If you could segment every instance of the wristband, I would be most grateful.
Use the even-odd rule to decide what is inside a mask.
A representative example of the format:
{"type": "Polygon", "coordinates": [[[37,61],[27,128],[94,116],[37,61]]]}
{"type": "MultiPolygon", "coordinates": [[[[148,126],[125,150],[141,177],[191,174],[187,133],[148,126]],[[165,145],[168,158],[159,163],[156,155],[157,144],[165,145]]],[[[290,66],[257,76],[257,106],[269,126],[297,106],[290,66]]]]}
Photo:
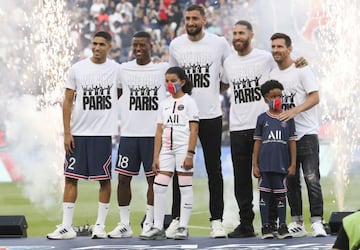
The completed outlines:
{"type": "Polygon", "coordinates": [[[193,156],[191,155],[187,155],[186,158],[193,159],[193,156]]]}
{"type": "Polygon", "coordinates": [[[193,150],[189,150],[186,152],[191,153],[194,155],[195,153],[195,151],[193,150]]]}

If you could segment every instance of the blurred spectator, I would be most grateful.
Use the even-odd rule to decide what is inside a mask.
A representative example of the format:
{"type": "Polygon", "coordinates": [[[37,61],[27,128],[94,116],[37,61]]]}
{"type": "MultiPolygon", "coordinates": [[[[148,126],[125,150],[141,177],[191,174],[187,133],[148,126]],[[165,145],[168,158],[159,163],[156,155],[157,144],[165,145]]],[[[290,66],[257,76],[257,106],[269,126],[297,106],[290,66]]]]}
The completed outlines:
{"type": "Polygon", "coordinates": [[[175,36],[177,36],[180,25],[183,17],[182,10],[181,12],[180,7],[178,4],[174,4],[170,6],[169,15],[169,23],[172,30],[173,28],[175,36]]]}
{"type": "Polygon", "coordinates": [[[112,45],[117,48],[121,48],[121,42],[120,33],[122,29],[122,26],[120,22],[119,21],[115,21],[110,28],[112,32],[114,40],[113,41],[114,44],[112,45]]]}
{"type": "Polygon", "coordinates": [[[125,21],[129,22],[132,22],[133,20],[133,11],[134,7],[133,7],[132,3],[126,0],[120,0],[120,1],[116,6],[116,11],[121,12],[119,13],[124,14],[126,15],[128,19],[125,21]]]}
{"type": "MultiPolygon", "coordinates": [[[[144,16],[145,10],[142,8],[136,8],[135,10],[135,14],[133,24],[134,29],[137,30],[145,30],[143,29],[144,23],[144,16]]],[[[151,32],[150,30],[149,34],[151,32]]]]}
{"type": "Polygon", "coordinates": [[[119,48],[113,48],[110,52],[110,57],[114,60],[119,63],[122,63],[128,61],[128,57],[124,56],[122,53],[121,49],[119,48]]]}
{"type": "Polygon", "coordinates": [[[91,6],[90,11],[90,15],[93,17],[97,17],[100,12],[101,9],[106,9],[106,5],[104,4],[103,0],[94,0],[92,5],[91,6]]]}
{"type": "Polygon", "coordinates": [[[135,32],[128,22],[121,25],[123,26],[122,27],[121,30],[119,34],[121,41],[121,53],[129,59],[130,59],[130,53],[132,42],[132,38],[135,33],[135,32]]]}
{"type": "Polygon", "coordinates": [[[148,5],[146,0],[138,0],[140,1],[136,4],[135,9],[135,10],[134,14],[136,18],[138,11],[141,11],[143,16],[146,12],[147,7],[148,5]]]}
{"type": "Polygon", "coordinates": [[[96,17],[97,21],[96,29],[99,31],[102,30],[109,32],[110,32],[109,23],[109,15],[105,12],[105,8],[100,8],[100,10],[98,16],[96,17]]]}
{"type": "Polygon", "coordinates": [[[160,28],[160,29],[166,25],[168,24],[168,13],[169,1],[164,0],[160,0],[159,6],[158,17],[160,28]]]}

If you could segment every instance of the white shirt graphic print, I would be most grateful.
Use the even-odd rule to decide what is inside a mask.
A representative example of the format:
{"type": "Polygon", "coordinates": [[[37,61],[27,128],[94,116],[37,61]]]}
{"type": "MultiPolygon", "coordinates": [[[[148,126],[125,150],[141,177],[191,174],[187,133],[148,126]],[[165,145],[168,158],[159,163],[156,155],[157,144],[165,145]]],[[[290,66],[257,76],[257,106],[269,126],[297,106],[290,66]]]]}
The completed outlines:
{"type": "Polygon", "coordinates": [[[71,118],[71,133],[76,136],[111,136],[117,134],[118,112],[117,101],[117,87],[119,83],[119,64],[109,59],[105,62],[101,64],[94,64],[89,57],[76,63],[71,67],[68,80],[65,84],[65,88],[71,89],[76,91],[76,96],[71,118]]]}
{"type": "Polygon", "coordinates": [[[243,130],[254,129],[255,127],[258,115],[259,115],[267,110],[267,106],[261,94],[260,86],[268,80],[271,71],[276,65],[270,53],[264,50],[254,48],[247,56],[239,56],[237,52],[235,52],[227,58],[224,63],[224,82],[229,83],[230,93],[230,131],[239,131],[243,130]]]}
{"type": "Polygon", "coordinates": [[[193,83],[194,87],[192,91],[192,96],[195,100],[198,106],[200,119],[210,119],[222,115],[221,107],[219,98],[220,90],[220,76],[223,63],[225,59],[231,52],[230,47],[226,40],[222,37],[209,33],[205,32],[205,36],[200,40],[195,42],[189,40],[187,34],[184,34],[174,39],[170,44],[169,50],[170,54],[169,62],[170,66],[178,66],[183,68],[186,74],[193,83]]]}
{"type": "MultiPolygon", "coordinates": [[[[319,86],[314,75],[309,66],[306,66],[302,68],[296,68],[294,63],[291,66],[281,71],[278,67],[273,70],[270,75],[271,78],[277,80],[284,85],[283,98],[283,109],[286,110],[294,107],[304,103],[307,98],[309,93],[316,91],[319,91],[319,86]]],[[[318,110],[318,105],[317,105],[309,109],[298,114],[294,117],[296,128],[297,140],[300,140],[304,135],[313,134],[318,134],[319,119],[318,110]]]]}
{"type": "Polygon", "coordinates": [[[165,99],[166,95],[165,77],[165,73],[168,68],[168,63],[150,63],[146,65],[138,65],[135,60],[121,64],[121,81],[120,88],[122,88],[122,95],[119,102],[120,108],[121,136],[136,137],[154,137],[156,130],[156,121],[158,108],[161,101],[165,99]]]}

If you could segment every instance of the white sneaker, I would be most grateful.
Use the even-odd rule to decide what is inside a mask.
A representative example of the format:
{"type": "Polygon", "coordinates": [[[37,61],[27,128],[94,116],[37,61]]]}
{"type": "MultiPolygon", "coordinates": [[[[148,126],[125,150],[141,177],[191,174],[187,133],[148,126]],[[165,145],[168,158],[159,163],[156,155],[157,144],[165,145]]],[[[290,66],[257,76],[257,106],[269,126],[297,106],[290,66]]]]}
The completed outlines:
{"type": "Polygon", "coordinates": [[[179,226],[179,219],[178,217],[174,219],[173,219],[169,226],[168,227],[165,232],[166,233],[166,237],[169,238],[174,238],[175,236],[176,231],[179,226]]]}
{"type": "Polygon", "coordinates": [[[317,222],[312,223],[311,227],[313,231],[312,235],[315,237],[326,237],[327,235],[327,234],[321,221],[317,221],[317,222]]]}
{"type": "Polygon", "coordinates": [[[184,227],[178,227],[175,234],[174,239],[177,240],[184,240],[188,239],[189,236],[188,229],[184,227]]]}
{"type": "Polygon", "coordinates": [[[305,229],[304,225],[302,223],[301,225],[296,222],[291,222],[288,226],[288,230],[290,234],[294,237],[303,237],[307,236],[308,233],[307,232],[305,229]]]}
{"type": "Polygon", "coordinates": [[[107,237],[107,235],[105,231],[105,227],[106,226],[97,224],[92,227],[92,239],[108,238],[107,237]]]}
{"type": "Polygon", "coordinates": [[[145,234],[146,232],[150,230],[153,226],[153,224],[151,223],[145,223],[144,221],[143,225],[141,235],[145,234]]]}
{"type": "Polygon", "coordinates": [[[226,232],[223,227],[221,220],[220,219],[218,220],[212,220],[211,223],[211,231],[210,236],[213,238],[226,238],[226,232]]]}
{"type": "Polygon", "coordinates": [[[152,228],[143,234],[142,234],[138,237],[143,240],[161,240],[166,239],[166,235],[164,229],[157,229],[159,228],[152,227],[152,228]]]}
{"type": "Polygon", "coordinates": [[[53,232],[47,235],[47,238],[53,240],[71,239],[75,238],[76,237],[76,233],[72,227],[73,226],[67,226],[67,227],[60,225],[58,225],[56,230],[53,232]]]}
{"type": "Polygon", "coordinates": [[[117,227],[115,229],[108,233],[108,238],[128,238],[132,237],[133,233],[132,229],[131,229],[130,225],[126,225],[122,223],[119,223],[117,227]]]}

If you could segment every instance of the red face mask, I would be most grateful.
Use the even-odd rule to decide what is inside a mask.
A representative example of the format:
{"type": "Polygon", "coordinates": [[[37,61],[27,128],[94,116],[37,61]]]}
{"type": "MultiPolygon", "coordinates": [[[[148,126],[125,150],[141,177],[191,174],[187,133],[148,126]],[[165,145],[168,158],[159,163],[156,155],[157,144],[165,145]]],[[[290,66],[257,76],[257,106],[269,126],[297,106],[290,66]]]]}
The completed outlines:
{"type": "Polygon", "coordinates": [[[276,110],[281,110],[282,108],[282,98],[278,98],[280,97],[273,99],[268,101],[269,108],[276,110]]]}
{"type": "Polygon", "coordinates": [[[179,82],[174,82],[176,83],[171,82],[167,82],[167,89],[169,93],[173,95],[174,94],[180,90],[181,88],[181,83],[179,82]]]}

